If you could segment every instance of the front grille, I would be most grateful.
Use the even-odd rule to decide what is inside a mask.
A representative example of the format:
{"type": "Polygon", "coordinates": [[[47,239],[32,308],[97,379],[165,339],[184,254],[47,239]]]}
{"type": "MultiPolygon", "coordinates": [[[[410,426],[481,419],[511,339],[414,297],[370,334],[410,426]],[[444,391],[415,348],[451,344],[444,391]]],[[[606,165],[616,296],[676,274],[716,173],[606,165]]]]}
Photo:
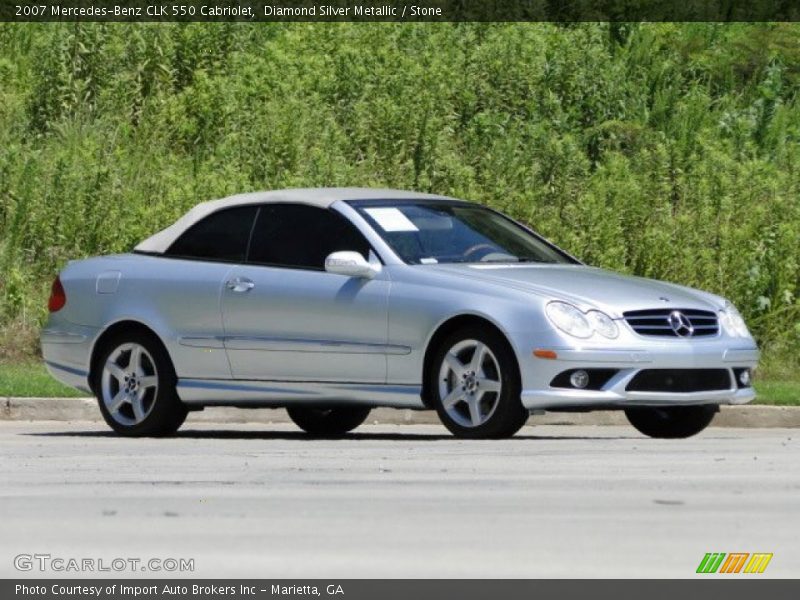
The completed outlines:
{"type": "Polygon", "coordinates": [[[645,369],[636,374],[627,385],[626,390],[637,392],[669,392],[682,393],[727,390],[731,389],[732,383],[729,371],[725,369],[645,369]]]}
{"type": "Polygon", "coordinates": [[[624,318],[637,334],[648,336],[685,337],[705,337],[717,335],[719,331],[718,316],[716,312],[696,309],[667,309],[653,309],[630,311],[623,313],[624,318]]]}

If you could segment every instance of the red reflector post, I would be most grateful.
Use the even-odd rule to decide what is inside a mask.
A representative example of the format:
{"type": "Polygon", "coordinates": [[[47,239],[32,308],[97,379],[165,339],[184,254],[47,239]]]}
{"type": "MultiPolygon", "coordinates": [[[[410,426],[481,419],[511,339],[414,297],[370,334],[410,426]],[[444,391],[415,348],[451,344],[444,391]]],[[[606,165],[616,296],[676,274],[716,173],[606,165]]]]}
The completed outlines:
{"type": "Polygon", "coordinates": [[[60,310],[66,305],[66,296],[65,291],[58,275],[53,282],[51,289],[51,294],[48,303],[48,308],[50,312],[55,312],[60,310]]]}

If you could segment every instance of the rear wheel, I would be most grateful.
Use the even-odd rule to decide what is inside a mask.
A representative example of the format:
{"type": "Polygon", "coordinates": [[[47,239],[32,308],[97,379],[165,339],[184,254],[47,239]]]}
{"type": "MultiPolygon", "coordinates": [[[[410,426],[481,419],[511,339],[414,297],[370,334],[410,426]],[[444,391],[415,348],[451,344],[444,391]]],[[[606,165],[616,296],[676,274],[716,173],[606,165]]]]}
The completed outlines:
{"type": "Polygon", "coordinates": [[[117,335],[104,346],[95,374],[94,389],[98,399],[101,412],[108,425],[119,434],[129,436],[159,436],[173,434],[186,419],[187,409],[177,396],[175,373],[170,359],[160,342],[151,335],[141,332],[129,332],[117,335]]]}
{"type": "Polygon", "coordinates": [[[625,414],[631,424],[640,432],[650,437],[670,439],[686,438],[696,435],[702,431],[710,424],[718,410],[718,405],[711,404],[709,405],[662,407],[641,407],[625,409],[625,414]]]}
{"type": "Polygon", "coordinates": [[[428,388],[431,392],[433,403],[442,422],[455,436],[465,438],[500,438],[512,436],[524,425],[529,415],[520,400],[521,386],[515,354],[501,334],[487,328],[467,327],[449,336],[443,342],[433,358],[433,366],[430,370],[428,388]]]}
{"type": "Polygon", "coordinates": [[[288,415],[296,425],[311,435],[337,437],[345,434],[362,424],[367,418],[370,412],[370,407],[346,406],[323,408],[317,408],[296,406],[287,408],[288,415]]]}

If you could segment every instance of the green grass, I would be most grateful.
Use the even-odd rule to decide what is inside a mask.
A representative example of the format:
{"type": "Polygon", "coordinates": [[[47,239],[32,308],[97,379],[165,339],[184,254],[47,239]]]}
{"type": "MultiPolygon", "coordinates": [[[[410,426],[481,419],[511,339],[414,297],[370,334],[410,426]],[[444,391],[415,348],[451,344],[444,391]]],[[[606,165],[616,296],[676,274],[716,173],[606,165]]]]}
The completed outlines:
{"type": "MultiPolygon", "coordinates": [[[[43,365],[35,364],[0,364],[0,397],[14,396],[19,397],[80,397],[86,394],[60,384],[48,374],[43,365]]],[[[756,403],[760,404],[783,405],[795,405],[800,406],[800,381],[792,381],[769,380],[755,382],[758,395],[756,403]]]]}
{"type": "Polygon", "coordinates": [[[60,383],[50,376],[42,364],[32,364],[0,364],[0,397],[12,396],[19,397],[80,397],[88,395],[60,383]]]}
{"type": "Polygon", "coordinates": [[[792,405],[796,406],[800,405],[800,381],[781,381],[769,380],[756,382],[757,398],[755,402],[759,404],[781,405],[788,406],[792,405]]]}

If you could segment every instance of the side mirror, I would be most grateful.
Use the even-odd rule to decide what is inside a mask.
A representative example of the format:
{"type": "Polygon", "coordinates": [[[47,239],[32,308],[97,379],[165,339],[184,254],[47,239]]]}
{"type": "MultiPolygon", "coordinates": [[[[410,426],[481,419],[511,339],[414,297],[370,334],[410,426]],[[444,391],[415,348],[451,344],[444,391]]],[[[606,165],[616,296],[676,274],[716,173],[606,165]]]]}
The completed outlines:
{"type": "Polygon", "coordinates": [[[345,276],[370,279],[374,278],[381,270],[380,265],[368,262],[360,253],[353,251],[339,251],[331,254],[325,259],[325,270],[330,273],[340,274],[345,276]]]}

